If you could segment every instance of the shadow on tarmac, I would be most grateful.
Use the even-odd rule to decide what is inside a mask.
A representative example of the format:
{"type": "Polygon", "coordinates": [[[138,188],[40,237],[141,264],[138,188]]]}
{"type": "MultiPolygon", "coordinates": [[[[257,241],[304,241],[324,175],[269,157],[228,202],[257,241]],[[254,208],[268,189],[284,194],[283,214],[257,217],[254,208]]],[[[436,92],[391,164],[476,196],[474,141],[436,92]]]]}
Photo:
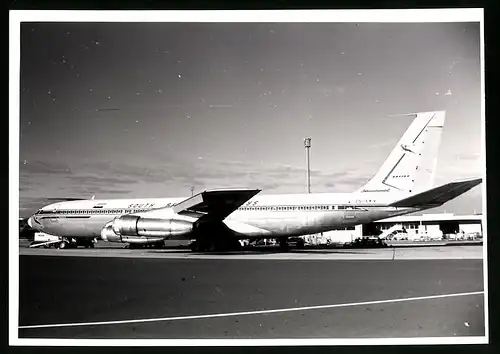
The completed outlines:
{"type": "Polygon", "coordinates": [[[361,254],[372,254],[377,252],[371,252],[367,249],[350,250],[348,249],[291,249],[287,251],[282,251],[275,247],[269,248],[265,248],[252,248],[239,250],[229,251],[200,252],[194,252],[187,249],[169,249],[159,249],[141,250],[150,253],[170,253],[194,255],[243,255],[266,254],[361,254]]]}

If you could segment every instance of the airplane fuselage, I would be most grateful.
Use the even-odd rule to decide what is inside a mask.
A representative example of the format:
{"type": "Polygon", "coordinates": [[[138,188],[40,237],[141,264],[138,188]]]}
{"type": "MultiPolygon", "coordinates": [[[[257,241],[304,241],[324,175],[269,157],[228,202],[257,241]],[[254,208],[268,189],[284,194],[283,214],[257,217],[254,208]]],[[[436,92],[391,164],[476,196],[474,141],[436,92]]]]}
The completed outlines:
{"type": "MultiPolygon", "coordinates": [[[[223,222],[237,238],[251,238],[297,236],[329,231],[352,226],[420,210],[416,208],[398,208],[387,206],[397,197],[391,194],[390,199],[384,198],[383,193],[320,193],[314,194],[259,195],[252,198],[228,216],[223,222]]],[[[149,198],[143,199],[86,200],[55,203],[45,207],[32,217],[31,225],[41,231],[58,236],[92,238],[99,237],[106,224],[119,216],[126,214],[146,214],[155,210],[171,207],[187,198],[149,198]]]]}

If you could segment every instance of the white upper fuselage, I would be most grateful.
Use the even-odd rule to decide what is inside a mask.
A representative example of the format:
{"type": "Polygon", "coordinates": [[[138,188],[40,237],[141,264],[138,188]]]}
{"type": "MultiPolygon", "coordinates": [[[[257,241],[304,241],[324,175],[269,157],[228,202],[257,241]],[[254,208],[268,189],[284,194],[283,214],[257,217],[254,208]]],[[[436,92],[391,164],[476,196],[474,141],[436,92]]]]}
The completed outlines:
{"type": "MultiPolygon", "coordinates": [[[[337,193],[258,195],[253,197],[224,219],[224,223],[241,238],[295,236],[322,232],[369,222],[383,218],[404,214],[418,210],[414,208],[394,208],[387,205],[400,197],[394,193],[374,192],[376,193],[337,193]]],[[[29,221],[33,228],[55,235],[71,237],[98,237],[106,224],[118,216],[126,214],[134,214],[145,217],[149,214],[172,213],[171,207],[187,198],[148,198],[141,199],[82,200],[61,202],[46,206],[37,212],[29,221]]]]}

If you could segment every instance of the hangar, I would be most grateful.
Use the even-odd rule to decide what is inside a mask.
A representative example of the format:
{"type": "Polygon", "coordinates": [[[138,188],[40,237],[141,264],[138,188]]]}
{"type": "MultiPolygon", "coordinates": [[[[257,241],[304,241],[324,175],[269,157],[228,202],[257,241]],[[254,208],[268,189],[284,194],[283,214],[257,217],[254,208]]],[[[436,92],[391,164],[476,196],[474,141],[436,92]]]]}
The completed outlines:
{"type": "Polygon", "coordinates": [[[381,238],[400,240],[422,241],[433,240],[463,240],[478,239],[482,238],[482,214],[462,215],[456,215],[452,213],[439,213],[437,214],[405,215],[381,220],[368,224],[326,232],[322,234],[312,235],[305,236],[305,241],[312,244],[337,243],[348,243],[364,236],[377,236],[381,238]]]}

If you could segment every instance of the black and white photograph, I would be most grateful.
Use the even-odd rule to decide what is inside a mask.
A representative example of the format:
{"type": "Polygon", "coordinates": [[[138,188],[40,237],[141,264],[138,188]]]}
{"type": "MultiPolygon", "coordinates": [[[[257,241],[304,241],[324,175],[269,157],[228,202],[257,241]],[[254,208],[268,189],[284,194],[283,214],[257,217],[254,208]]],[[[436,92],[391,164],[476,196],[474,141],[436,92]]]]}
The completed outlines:
{"type": "Polygon", "coordinates": [[[161,11],[10,11],[10,82],[9,341],[11,345],[71,346],[288,345],[458,344],[488,343],[487,267],[483,9],[416,9],[409,10],[161,11]]]}

